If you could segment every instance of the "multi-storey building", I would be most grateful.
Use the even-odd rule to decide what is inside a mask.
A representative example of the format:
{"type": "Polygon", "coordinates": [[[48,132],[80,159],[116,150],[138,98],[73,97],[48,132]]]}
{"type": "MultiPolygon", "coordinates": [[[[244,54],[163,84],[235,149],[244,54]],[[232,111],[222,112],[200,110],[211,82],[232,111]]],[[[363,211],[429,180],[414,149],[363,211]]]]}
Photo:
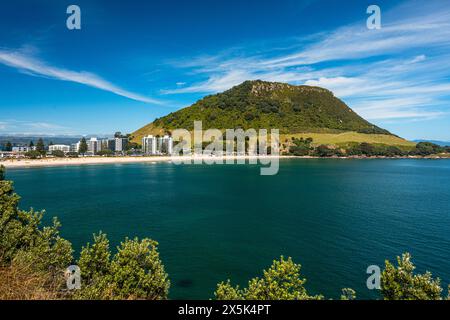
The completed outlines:
{"type": "Polygon", "coordinates": [[[25,146],[14,146],[16,147],[12,147],[12,152],[15,153],[25,153],[34,150],[36,150],[36,146],[31,147],[25,146]]]}
{"type": "Polygon", "coordinates": [[[122,152],[126,150],[128,143],[128,138],[115,138],[114,140],[115,146],[114,151],[118,152],[122,152]]]}
{"type": "Polygon", "coordinates": [[[94,154],[98,153],[101,149],[101,144],[97,139],[96,137],[91,137],[90,140],[86,141],[88,148],[88,153],[94,154]]]}
{"type": "Polygon", "coordinates": [[[158,137],[151,135],[142,138],[142,150],[144,154],[151,155],[161,155],[166,154],[171,155],[173,151],[173,138],[167,135],[162,137],[158,137]]]}
{"type": "Polygon", "coordinates": [[[49,152],[52,152],[58,150],[58,151],[62,151],[66,153],[71,151],[71,146],[67,145],[58,144],[54,145],[50,145],[49,148],[49,152]]]}
{"type": "Polygon", "coordinates": [[[151,155],[156,155],[157,153],[157,139],[156,137],[152,135],[149,135],[142,138],[142,151],[144,154],[151,155]]]}

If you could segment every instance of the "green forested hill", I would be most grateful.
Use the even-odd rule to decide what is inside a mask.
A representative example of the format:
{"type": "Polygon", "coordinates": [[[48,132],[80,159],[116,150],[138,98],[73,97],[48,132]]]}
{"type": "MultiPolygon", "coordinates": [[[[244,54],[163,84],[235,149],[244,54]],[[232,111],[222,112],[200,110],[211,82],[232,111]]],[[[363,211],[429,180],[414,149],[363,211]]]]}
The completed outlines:
{"type": "Polygon", "coordinates": [[[247,81],[222,93],[208,96],[198,101],[191,106],[169,114],[138,130],[133,135],[136,141],[140,140],[142,136],[149,134],[162,134],[177,128],[193,129],[193,122],[197,120],[203,121],[203,129],[216,128],[221,129],[246,128],[278,128],[282,134],[311,133],[339,133],[352,131],[357,133],[390,135],[389,132],[374,125],[363,119],[339,99],[335,97],[331,91],[319,87],[303,86],[297,86],[281,83],[258,81],[247,81]]]}

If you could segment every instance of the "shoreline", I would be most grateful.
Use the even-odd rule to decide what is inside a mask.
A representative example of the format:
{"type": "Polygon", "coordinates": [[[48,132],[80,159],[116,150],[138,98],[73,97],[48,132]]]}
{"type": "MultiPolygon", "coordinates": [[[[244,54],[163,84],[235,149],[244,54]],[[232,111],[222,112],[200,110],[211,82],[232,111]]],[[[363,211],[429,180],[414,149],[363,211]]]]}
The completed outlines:
{"type": "Polygon", "coordinates": [[[239,160],[269,160],[277,158],[281,159],[298,158],[294,156],[227,156],[220,157],[202,156],[182,156],[178,157],[166,156],[143,156],[139,157],[127,156],[121,157],[90,157],[68,158],[55,158],[33,159],[8,159],[4,161],[0,161],[0,164],[7,168],[20,168],[66,166],[93,165],[112,164],[143,163],[168,162],[178,161],[184,162],[197,160],[208,161],[216,160],[214,161],[239,160]]]}
{"type": "Polygon", "coordinates": [[[147,156],[135,157],[131,156],[117,157],[90,157],[68,158],[55,158],[33,159],[8,159],[4,161],[0,161],[0,164],[8,168],[20,168],[66,166],[93,165],[112,164],[143,163],[167,162],[180,161],[188,161],[192,162],[195,160],[209,161],[216,160],[214,161],[239,160],[272,160],[276,158],[281,159],[367,159],[450,159],[446,157],[431,156],[425,157],[370,157],[357,156],[345,157],[333,157],[327,158],[312,156],[292,156],[288,155],[276,156],[270,156],[224,156],[220,157],[202,156],[182,156],[178,157],[166,156],[147,156]]]}

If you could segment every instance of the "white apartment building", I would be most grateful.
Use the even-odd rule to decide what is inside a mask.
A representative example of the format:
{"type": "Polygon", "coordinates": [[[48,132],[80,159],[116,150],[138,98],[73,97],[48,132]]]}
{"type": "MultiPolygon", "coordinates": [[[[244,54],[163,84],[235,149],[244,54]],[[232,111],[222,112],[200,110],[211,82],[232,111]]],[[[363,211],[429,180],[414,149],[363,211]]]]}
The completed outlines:
{"type": "Polygon", "coordinates": [[[78,143],[71,144],[70,149],[71,152],[77,152],[78,154],[79,150],[80,142],[76,142],[78,143]]]}
{"type": "Polygon", "coordinates": [[[101,145],[100,141],[98,141],[96,137],[91,137],[90,140],[86,141],[88,149],[88,153],[96,154],[97,153],[100,151],[101,151],[101,145]]]}
{"type": "Polygon", "coordinates": [[[12,152],[15,153],[24,153],[34,150],[36,150],[36,146],[31,147],[25,146],[16,146],[12,148],[12,152]]]}
{"type": "Polygon", "coordinates": [[[65,153],[70,152],[71,147],[68,145],[57,144],[55,145],[50,145],[49,148],[49,152],[57,151],[63,151],[65,153]]]}
{"type": "Polygon", "coordinates": [[[114,139],[115,145],[114,151],[118,152],[122,152],[125,151],[128,144],[128,139],[126,138],[116,138],[114,139]]]}
{"type": "MultiPolygon", "coordinates": [[[[93,137],[88,140],[86,140],[87,148],[87,153],[94,154],[98,153],[102,148],[102,141],[100,141],[95,137],[93,137]]],[[[79,152],[81,141],[77,142],[78,143],[73,144],[69,147],[69,151],[75,152],[79,152]]]]}
{"type": "Polygon", "coordinates": [[[173,152],[173,140],[171,136],[166,135],[162,137],[158,137],[151,135],[142,138],[142,150],[144,154],[151,155],[159,155],[166,154],[171,155],[173,152]]]}
{"type": "Polygon", "coordinates": [[[151,155],[156,155],[157,146],[157,142],[156,137],[152,135],[149,135],[142,138],[142,151],[144,154],[151,155]]]}

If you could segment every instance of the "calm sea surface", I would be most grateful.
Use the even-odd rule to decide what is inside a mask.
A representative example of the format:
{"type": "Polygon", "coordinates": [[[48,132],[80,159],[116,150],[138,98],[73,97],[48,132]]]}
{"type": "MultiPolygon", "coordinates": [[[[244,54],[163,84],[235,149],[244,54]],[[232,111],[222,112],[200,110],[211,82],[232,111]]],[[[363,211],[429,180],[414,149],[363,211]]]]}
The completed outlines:
{"type": "Polygon", "coordinates": [[[107,165],[18,169],[10,169],[6,177],[15,181],[16,190],[22,197],[21,208],[47,209],[46,222],[50,222],[52,216],[57,216],[63,224],[62,235],[71,241],[77,251],[100,230],[107,233],[114,247],[125,237],[149,237],[159,242],[161,257],[172,282],[170,298],[212,298],[216,283],[229,278],[236,284],[245,285],[248,279],[258,275],[279,255],[289,256],[302,265],[302,273],[307,279],[307,288],[312,293],[321,293],[330,298],[339,298],[341,288],[350,287],[356,290],[359,298],[377,298],[377,293],[366,288],[366,267],[375,264],[382,266],[386,258],[391,259],[405,251],[410,251],[419,271],[428,270],[442,279],[444,289],[450,281],[450,160],[368,160],[295,159],[281,161],[279,174],[275,176],[259,176],[259,166],[241,165],[188,165],[178,166],[168,163],[107,165]]]}

